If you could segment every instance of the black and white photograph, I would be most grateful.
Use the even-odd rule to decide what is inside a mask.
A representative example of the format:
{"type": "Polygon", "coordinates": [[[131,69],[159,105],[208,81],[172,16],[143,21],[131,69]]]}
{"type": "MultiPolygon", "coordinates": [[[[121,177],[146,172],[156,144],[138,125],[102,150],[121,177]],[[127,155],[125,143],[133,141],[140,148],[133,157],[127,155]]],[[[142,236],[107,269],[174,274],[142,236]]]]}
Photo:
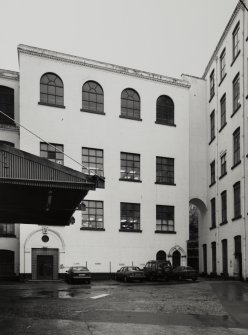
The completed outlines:
{"type": "Polygon", "coordinates": [[[0,0],[0,293],[0,335],[248,335],[248,0],[8,0],[0,0]]]}

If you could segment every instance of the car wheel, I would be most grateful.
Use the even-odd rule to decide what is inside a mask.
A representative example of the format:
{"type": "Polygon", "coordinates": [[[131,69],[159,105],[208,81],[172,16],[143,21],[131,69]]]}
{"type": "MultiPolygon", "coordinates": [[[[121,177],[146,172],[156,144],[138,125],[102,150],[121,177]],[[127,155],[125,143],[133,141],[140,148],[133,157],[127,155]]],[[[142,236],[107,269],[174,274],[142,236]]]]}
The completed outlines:
{"type": "Polygon", "coordinates": [[[193,283],[194,282],[198,279],[194,277],[195,278],[192,278],[193,283]]]}

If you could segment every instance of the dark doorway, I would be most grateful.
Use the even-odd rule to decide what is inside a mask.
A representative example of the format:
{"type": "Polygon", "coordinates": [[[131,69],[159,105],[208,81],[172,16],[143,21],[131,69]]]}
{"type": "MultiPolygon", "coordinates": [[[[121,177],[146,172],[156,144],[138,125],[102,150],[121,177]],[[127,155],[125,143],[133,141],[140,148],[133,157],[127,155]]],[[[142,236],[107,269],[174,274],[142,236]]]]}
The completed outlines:
{"type": "Polygon", "coordinates": [[[10,276],[14,275],[14,251],[6,250],[0,250],[0,276],[10,276]]]}
{"type": "Polygon", "coordinates": [[[227,239],[223,239],[225,240],[222,240],[222,267],[223,275],[228,275],[228,250],[227,239]]]}
{"type": "Polygon", "coordinates": [[[161,250],[157,252],[156,256],[156,260],[161,261],[167,260],[166,259],[166,253],[162,250],[161,250]]]}
{"type": "Polygon", "coordinates": [[[51,255],[37,255],[37,279],[40,280],[52,280],[53,278],[53,256],[51,255]]]}
{"type": "Polygon", "coordinates": [[[205,244],[203,244],[203,270],[204,274],[207,274],[207,245],[205,244]]]}
{"type": "Polygon", "coordinates": [[[241,240],[241,236],[236,236],[235,238],[234,236],[235,248],[235,272],[239,279],[242,279],[242,257],[241,240]]]}
{"type": "Polygon", "coordinates": [[[172,255],[172,259],[173,267],[180,266],[181,264],[181,255],[179,251],[177,250],[175,251],[174,251],[172,255]]]}
{"type": "Polygon", "coordinates": [[[211,244],[212,252],[212,274],[216,275],[217,270],[216,261],[216,242],[212,242],[211,244]]]}

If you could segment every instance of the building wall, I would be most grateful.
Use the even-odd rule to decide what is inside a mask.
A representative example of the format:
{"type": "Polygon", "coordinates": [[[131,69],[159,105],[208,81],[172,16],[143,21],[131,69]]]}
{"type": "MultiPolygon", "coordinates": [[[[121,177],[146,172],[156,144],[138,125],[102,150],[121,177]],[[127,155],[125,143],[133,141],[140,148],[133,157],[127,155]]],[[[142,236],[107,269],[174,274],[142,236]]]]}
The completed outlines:
{"type": "MultiPolygon", "coordinates": [[[[206,223],[200,227],[200,232],[201,268],[203,272],[203,264],[202,245],[207,244],[207,274],[213,273],[211,242],[216,242],[217,274],[219,275],[223,272],[222,251],[222,246],[221,242],[224,238],[228,240],[228,272],[229,276],[238,276],[237,270],[234,243],[234,237],[238,235],[242,235],[242,253],[245,254],[244,236],[244,228],[246,224],[245,193],[244,189],[245,181],[246,142],[244,141],[246,130],[244,127],[244,113],[245,109],[244,90],[244,80],[247,80],[243,68],[245,51],[244,46],[244,31],[243,10],[237,7],[235,14],[231,19],[213,56],[204,75],[204,79],[206,79],[207,99],[207,114],[208,152],[207,156],[208,170],[208,183],[207,202],[206,223]],[[233,185],[239,180],[241,184],[241,218],[234,220],[234,210],[233,185]],[[233,132],[240,126],[240,141],[241,163],[233,168],[233,132]],[[233,80],[238,72],[240,75],[240,92],[241,106],[237,112],[233,115],[233,80]],[[240,53],[234,62],[233,60],[232,51],[233,40],[233,32],[238,22],[240,25],[239,37],[240,41],[240,53]],[[227,223],[221,224],[221,194],[225,189],[227,192],[227,223]],[[225,93],[226,95],[226,126],[221,129],[220,122],[221,115],[220,106],[220,100],[225,93]],[[225,48],[226,52],[226,76],[223,81],[220,81],[220,56],[225,48]],[[211,199],[216,198],[216,228],[211,228],[211,199]],[[227,175],[221,178],[220,168],[220,157],[226,151],[227,175]],[[210,115],[215,110],[215,139],[211,141],[210,134],[210,115]],[[215,86],[215,95],[211,100],[210,95],[210,75],[214,70],[215,86]],[[215,183],[211,186],[210,165],[215,160],[215,183]]],[[[243,277],[247,276],[245,266],[246,262],[243,256],[243,277]]]]}
{"type": "MultiPolygon", "coordinates": [[[[104,201],[104,231],[81,231],[81,211],[76,211],[74,216],[76,220],[74,225],[63,228],[54,228],[65,240],[65,254],[60,263],[61,267],[66,267],[76,263],[87,264],[91,272],[104,272],[115,271],[123,264],[133,264],[142,266],[150,259],[155,259],[157,251],[163,250],[168,254],[173,247],[179,246],[186,251],[186,243],[188,232],[189,209],[188,205],[189,193],[189,133],[188,84],[184,82],[180,85],[161,82],[104,69],[99,69],[28,54],[20,52],[20,117],[21,123],[48,142],[63,144],[65,152],[81,163],[81,147],[104,149],[104,162],[105,188],[88,193],[87,199],[104,201]],[[39,105],[39,82],[42,75],[47,72],[55,72],[64,82],[64,99],[65,109],[39,105]],[[89,80],[97,81],[104,89],[104,111],[107,115],[97,115],[80,111],[82,85],[89,80]],[[141,203],[141,233],[119,232],[120,226],[120,202],[128,202],[141,203]],[[133,88],[140,94],[142,122],[119,118],[121,91],[126,88],[133,88]],[[121,151],[141,154],[141,183],[135,183],[120,181],[120,155],[121,151]],[[156,226],[156,205],[175,205],[175,234],[155,234],[156,226]],[[175,158],[175,186],[156,185],[156,156],[170,157],[175,158]],[[156,99],[163,94],[170,96],[175,104],[175,127],[156,124],[156,99]]],[[[40,140],[21,129],[20,144],[21,149],[40,155],[40,140]]],[[[28,235],[33,231],[34,227],[23,224],[21,231],[21,254],[28,235]]],[[[81,166],[64,156],[64,164],[79,171],[81,166]]],[[[30,259],[24,262],[30,263],[30,259]]]]}
{"type": "MultiPolygon", "coordinates": [[[[5,70],[0,70],[0,85],[8,87],[14,89],[14,106],[15,120],[19,121],[19,74],[16,72],[5,70]]],[[[19,234],[20,228],[18,224],[15,224],[15,237],[10,237],[0,236],[0,250],[9,250],[14,252],[14,260],[15,258],[14,271],[17,276],[19,273],[20,254],[19,251],[20,246],[19,245],[19,234]]],[[[15,147],[19,148],[19,126],[9,126],[4,124],[0,124],[0,141],[5,141],[13,143],[15,147]]]]}

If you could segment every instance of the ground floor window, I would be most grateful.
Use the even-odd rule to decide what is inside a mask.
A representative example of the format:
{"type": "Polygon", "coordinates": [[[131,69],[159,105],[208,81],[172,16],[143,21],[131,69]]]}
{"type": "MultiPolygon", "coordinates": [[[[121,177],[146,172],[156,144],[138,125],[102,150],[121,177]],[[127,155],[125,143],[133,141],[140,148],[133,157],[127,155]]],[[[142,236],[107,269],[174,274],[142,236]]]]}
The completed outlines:
{"type": "Polygon", "coordinates": [[[104,227],[103,212],[103,201],[85,200],[84,199],[85,209],[82,213],[82,227],[80,228],[91,229],[103,229],[104,227]]]}
{"type": "Polygon", "coordinates": [[[0,224],[0,237],[2,237],[15,236],[15,225],[13,224],[0,224]]]}
{"type": "Polygon", "coordinates": [[[14,273],[14,251],[6,250],[0,250],[0,275],[13,275],[14,273]]]}
{"type": "Polygon", "coordinates": [[[174,206],[158,205],[156,207],[156,231],[174,231],[174,206]]]}

